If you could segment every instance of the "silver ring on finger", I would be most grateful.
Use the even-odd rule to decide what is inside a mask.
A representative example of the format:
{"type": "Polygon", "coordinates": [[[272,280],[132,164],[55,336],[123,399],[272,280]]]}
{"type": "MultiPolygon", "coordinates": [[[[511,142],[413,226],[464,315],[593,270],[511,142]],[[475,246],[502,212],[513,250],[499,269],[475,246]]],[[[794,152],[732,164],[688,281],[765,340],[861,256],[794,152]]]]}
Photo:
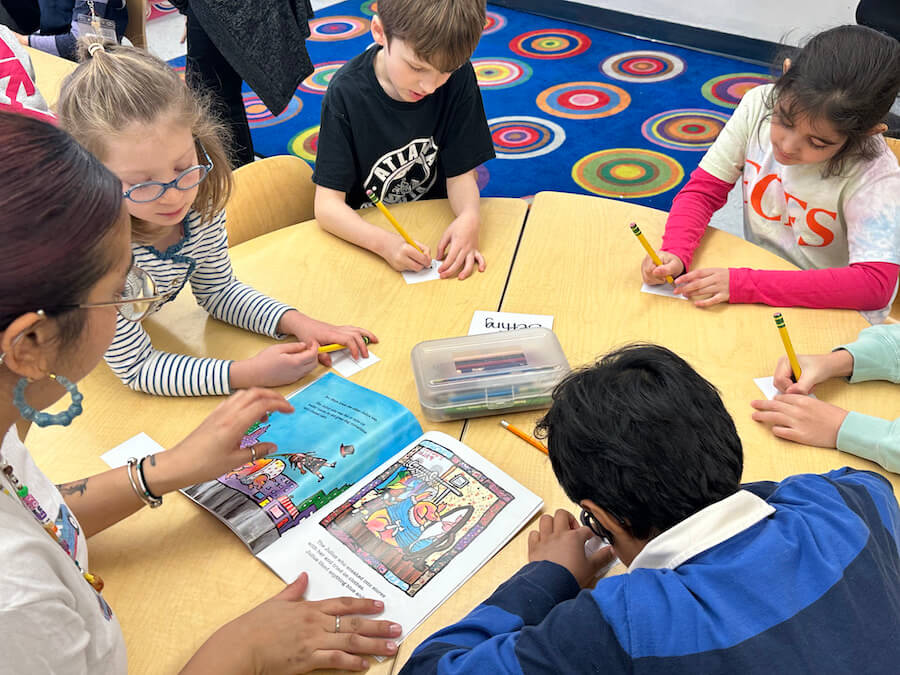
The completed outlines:
{"type": "Polygon", "coordinates": [[[341,620],[341,616],[336,614],[335,619],[335,625],[334,632],[339,634],[340,630],[341,620]]]}
{"type": "Polygon", "coordinates": [[[256,449],[255,445],[250,447],[251,457],[251,462],[255,463],[257,459],[256,454],[256,449]]]}

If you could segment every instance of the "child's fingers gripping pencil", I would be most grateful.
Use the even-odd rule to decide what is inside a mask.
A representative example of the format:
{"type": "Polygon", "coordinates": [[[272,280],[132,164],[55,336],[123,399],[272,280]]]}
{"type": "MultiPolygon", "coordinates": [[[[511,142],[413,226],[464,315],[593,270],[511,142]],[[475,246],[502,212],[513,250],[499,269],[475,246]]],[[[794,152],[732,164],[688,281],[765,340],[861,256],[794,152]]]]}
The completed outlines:
{"type": "MultiPolygon", "coordinates": [[[[642,233],[637,224],[632,222],[630,224],[630,228],[637,238],[655,265],[662,266],[663,262],[642,233]]],[[[674,286],[674,278],[670,275],[666,275],[666,281],[674,286]]]]}
{"type": "Polygon", "coordinates": [[[795,382],[800,380],[801,375],[801,369],[789,335],[786,326],[784,319],[781,313],[774,313],[775,324],[778,329],[792,370],[795,382]]]}
{"type": "Polygon", "coordinates": [[[366,194],[369,199],[384,215],[392,225],[408,244],[412,246],[421,253],[425,252],[416,244],[405,230],[394,217],[376,194],[371,189],[367,189],[366,194]]]}
{"type": "Polygon", "coordinates": [[[516,427],[504,420],[501,420],[501,426],[547,455],[549,455],[547,448],[542,444],[531,436],[520,430],[516,427]]]}
{"type": "MultiPolygon", "coordinates": [[[[335,343],[323,345],[318,348],[318,353],[329,353],[342,350],[347,349],[346,345],[335,343]]],[[[363,341],[366,345],[370,344],[370,339],[366,336],[362,336],[363,341]]]]}

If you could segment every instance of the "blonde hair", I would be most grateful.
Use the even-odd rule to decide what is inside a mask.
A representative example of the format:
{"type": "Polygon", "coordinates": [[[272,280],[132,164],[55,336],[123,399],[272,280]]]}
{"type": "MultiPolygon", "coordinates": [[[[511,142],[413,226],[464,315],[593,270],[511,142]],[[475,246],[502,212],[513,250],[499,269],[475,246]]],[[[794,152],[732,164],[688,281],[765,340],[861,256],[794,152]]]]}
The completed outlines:
{"type": "Polygon", "coordinates": [[[388,40],[395,38],[405,41],[417,56],[442,72],[452,72],[461,66],[471,57],[481,37],[486,21],[486,0],[379,0],[377,14],[388,40]]]}
{"type": "MultiPolygon", "coordinates": [[[[224,208],[232,188],[232,171],[226,147],[228,132],[212,112],[209,100],[188,88],[175,71],[164,62],[146,51],[127,46],[113,45],[98,47],[99,43],[81,42],[80,48],[81,63],[63,82],[58,103],[58,115],[62,126],[93,154],[103,161],[106,153],[105,139],[117,134],[133,123],[151,124],[169,115],[189,127],[196,141],[202,144],[214,165],[213,170],[201,184],[192,207],[199,212],[204,223],[209,222],[224,208]]],[[[132,217],[132,239],[139,243],[147,243],[156,232],[156,227],[132,217]]],[[[202,157],[198,146],[198,157],[202,157]]]]}

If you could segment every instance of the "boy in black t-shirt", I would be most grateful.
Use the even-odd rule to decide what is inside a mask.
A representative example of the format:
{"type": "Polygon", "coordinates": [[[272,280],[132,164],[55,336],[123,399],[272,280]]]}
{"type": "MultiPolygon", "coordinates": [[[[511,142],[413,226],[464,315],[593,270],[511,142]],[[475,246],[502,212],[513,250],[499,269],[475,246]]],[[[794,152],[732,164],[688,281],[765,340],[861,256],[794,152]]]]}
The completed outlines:
{"type": "Polygon", "coordinates": [[[375,45],[343,66],[331,80],[323,102],[314,179],[316,184],[315,215],[323,229],[382,256],[395,270],[420,270],[431,263],[430,248],[418,242],[424,254],[409,245],[397,234],[365,222],[353,209],[369,204],[364,192],[370,188],[387,204],[431,198],[448,197],[456,218],[447,228],[437,246],[441,278],[470,276],[476,266],[484,272],[485,260],[478,250],[479,196],[475,168],[495,155],[473,67],[468,61],[481,36],[485,20],[485,0],[380,0],[371,27],[375,45]]]}

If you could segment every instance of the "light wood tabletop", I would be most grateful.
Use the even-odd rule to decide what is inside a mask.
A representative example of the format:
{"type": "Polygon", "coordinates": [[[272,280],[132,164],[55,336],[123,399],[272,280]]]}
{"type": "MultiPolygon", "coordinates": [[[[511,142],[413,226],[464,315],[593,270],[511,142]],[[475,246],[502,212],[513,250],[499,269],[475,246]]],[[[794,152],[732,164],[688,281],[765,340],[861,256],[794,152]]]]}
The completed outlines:
{"type": "Polygon", "coordinates": [[[30,47],[26,47],[35,71],[35,84],[50,107],[54,108],[59,96],[62,81],[77,67],[76,63],[68,60],[30,47]]]}
{"type": "MultiPolygon", "coordinates": [[[[421,414],[410,364],[410,349],[421,340],[466,334],[473,309],[497,310],[528,205],[517,199],[483,199],[481,243],[488,269],[462,282],[454,279],[409,285],[380,258],[323,232],[314,221],[272,232],[234,247],[231,252],[237,278],[317,318],[331,323],[360,325],[373,331],[381,341],[370,348],[383,360],[352,377],[352,381],[385,394],[406,405],[424,425],[459,438],[463,422],[427,424],[421,414]]],[[[130,674],[176,672],[215,629],[278,592],[284,585],[225,526],[181,494],[170,494],[160,510],[144,510],[90,539],[91,568],[106,580],[104,595],[122,623],[129,655],[130,674]]],[[[195,427],[222,399],[213,397],[187,398],[156,397],[129,390],[102,364],[79,385],[84,395],[84,413],[70,428],[30,429],[26,442],[38,465],[57,483],[104,471],[99,455],[141,431],[169,448],[195,427]]],[[[247,358],[274,342],[269,338],[249,333],[209,318],[187,290],[145,323],[157,349],[197,355],[236,359],[247,358]]],[[[434,247],[453,216],[446,199],[395,206],[392,211],[412,235],[434,247]]],[[[367,208],[362,217],[388,227],[380,212],[367,208]]],[[[286,394],[325,371],[321,366],[299,383],[281,389],[286,394]]],[[[387,673],[394,667],[392,660],[374,665],[371,672],[387,673]]]]}
{"type": "MultiPolygon", "coordinates": [[[[645,254],[627,225],[636,221],[654,248],[659,248],[667,213],[628,203],[577,195],[543,192],[536,196],[521,241],[501,309],[505,311],[554,315],[554,329],[573,368],[589,363],[612,348],[636,341],[660,343],[678,353],[720,389],[725,404],[734,419],[744,447],[744,481],[779,480],[796,473],[820,473],[847,465],[880,472],[900,489],[900,477],[854,455],[782,441],[751,419],[750,401],[762,397],[752,378],[770,375],[784,350],[771,314],[778,309],[760,305],[719,305],[703,310],[687,301],[641,293],[640,264],[645,254]]],[[[462,440],[545,500],[546,514],[562,508],[577,511],[556,482],[548,457],[500,427],[498,416],[469,421],[462,440]]],[[[527,561],[527,527],[402,643],[398,656],[396,672],[419,643],[436,630],[462,618],[527,561]]],[[[786,308],[783,312],[797,353],[823,353],[840,344],[851,342],[868,323],[855,311],[786,308]]],[[[790,263],[733,235],[710,229],[698,251],[693,268],[738,266],[765,269],[794,269],[790,263]]],[[[900,416],[900,402],[894,385],[881,382],[850,384],[833,380],[817,387],[816,396],[839,406],[890,419],[900,416]]],[[[502,416],[530,434],[541,411],[502,416]]],[[[625,571],[619,564],[612,573],[625,571]]]]}

